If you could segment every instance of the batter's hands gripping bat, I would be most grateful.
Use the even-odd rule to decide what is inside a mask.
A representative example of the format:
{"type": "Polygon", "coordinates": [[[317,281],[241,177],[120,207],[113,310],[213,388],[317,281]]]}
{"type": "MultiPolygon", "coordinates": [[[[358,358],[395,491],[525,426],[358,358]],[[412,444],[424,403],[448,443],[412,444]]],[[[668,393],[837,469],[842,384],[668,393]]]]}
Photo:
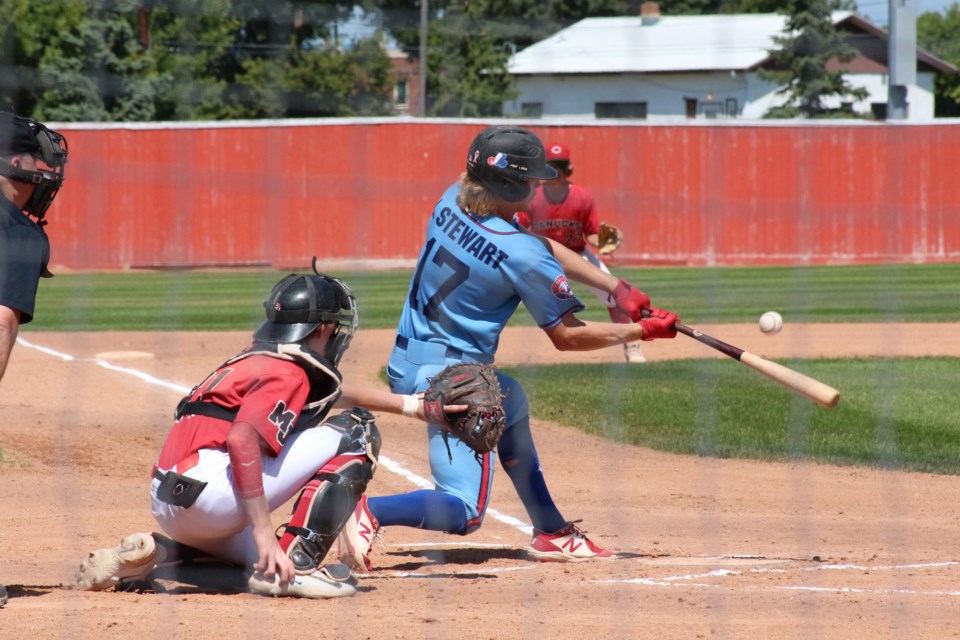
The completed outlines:
{"type": "Polygon", "coordinates": [[[773,362],[717,339],[676,321],[674,326],[678,332],[688,336],[746,365],[791,390],[828,409],[836,406],[840,396],[839,391],[817,380],[782,365],[773,362]]]}

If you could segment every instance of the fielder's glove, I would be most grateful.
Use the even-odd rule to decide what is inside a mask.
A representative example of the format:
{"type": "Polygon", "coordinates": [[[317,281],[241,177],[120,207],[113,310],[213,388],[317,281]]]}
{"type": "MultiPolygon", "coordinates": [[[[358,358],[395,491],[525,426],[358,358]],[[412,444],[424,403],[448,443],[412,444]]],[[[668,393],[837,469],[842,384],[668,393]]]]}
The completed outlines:
{"type": "Polygon", "coordinates": [[[599,226],[598,237],[598,250],[600,254],[605,255],[612,253],[619,247],[623,240],[623,235],[619,228],[611,224],[602,221],[599,226]]]}
{"type": "Polygon", "coordinates": [[[430,380],[430,386],[424,394],[424,409],[427,420],[431,423],[442,425],[445,429],[444,436],[446,442],[448,431],[480,455],[493,451],[505,427],[505,417],[502,405],[503,399],[499,382],[492,367],[477,363],[464,362],[448,366],[430,380]],[[444,405],[468,405],[468,409],[458,413],[445,413],[444,405]]]}

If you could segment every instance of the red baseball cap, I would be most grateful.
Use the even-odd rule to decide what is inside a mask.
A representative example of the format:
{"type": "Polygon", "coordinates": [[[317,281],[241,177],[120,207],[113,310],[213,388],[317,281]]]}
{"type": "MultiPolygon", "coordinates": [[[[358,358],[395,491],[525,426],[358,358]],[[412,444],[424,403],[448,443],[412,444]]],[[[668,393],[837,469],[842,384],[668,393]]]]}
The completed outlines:
{"type": "Polygon", "coordinates": [[[562,143],[553,142],[547,145],[546,148],[546,159],[548,162],[553,161],[570,161],[570,152],[568,146],[562,143]]]}

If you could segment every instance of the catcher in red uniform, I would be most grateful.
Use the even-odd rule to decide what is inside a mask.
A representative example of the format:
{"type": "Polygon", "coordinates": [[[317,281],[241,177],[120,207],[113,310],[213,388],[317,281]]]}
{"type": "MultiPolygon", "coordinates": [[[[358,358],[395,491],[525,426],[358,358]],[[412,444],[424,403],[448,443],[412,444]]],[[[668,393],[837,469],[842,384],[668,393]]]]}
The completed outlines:
{"type": "MultiPolygon", "coordinates": [[[[610,272],[592,249],[603,255],[611,255],[622,242],[622,235],[616,226],[599,222],[593,195],[586,189],[570,180],[573,170],[570,151],[566,144],[555,142],[545,146],[547,163],[554,167],[558,174],[555,179],[543,181],[537,189],[532,203],[527,211],[518,212],[515,217],[517,223],[540,235],[550,238],[562,244],[605,272],[610,272]]],[[[606,306],[613,322],[632,323],[631,318],[617,310],[615,303],[607,292],[591,288],[592,293],[606,306]]],[[[624,344],[624,355],[628,362],[645,362],[639,342],[624,344]]]]}
{"type": "MultiPolygon", "coordinates": [[[[262,595],[328,598],[355,594],[356,577],[343,565],[320,565],[357,504],[376,468],[381,439],[371,410],[391,412],[424,419],[424,398],[344,383],[337,367],[358,326],[355,296],[344,282],[315,271],[315,275],[289,275],[277,284],[265,302],[266,319],[253,335],[253,343],[218,367],[179,402],[176,419],[152,472],[151,494],[153,515],[165,534],[138,533],[125,537],[117,548],[95,550],[82,563],[76,575],[79,588],[88,590],[157,588],[155,580],[167,578],[196,583],[183,577],[214,561],[247,569],[245,588],[262,595]],[[281,535],[275,533],[270,514],[300,493],[281,535]],[[333,407],[353,407],[330,416],[333,407]]],[[[466,410],[466,404],[427,403],[433,414],[466,410]]]]}

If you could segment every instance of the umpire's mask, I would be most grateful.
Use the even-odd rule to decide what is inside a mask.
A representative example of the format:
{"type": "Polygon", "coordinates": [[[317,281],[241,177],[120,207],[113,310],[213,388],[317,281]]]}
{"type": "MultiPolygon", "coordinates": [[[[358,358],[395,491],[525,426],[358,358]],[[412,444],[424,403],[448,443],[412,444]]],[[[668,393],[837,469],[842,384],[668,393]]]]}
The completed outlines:
{"type": "Polygon", "coordinates": [[[47,210],[53,201],[64,181],[64,166],[67,162],[68,150],[66,140],[62,135],[48,128],[36,120],[6,112],[0,112],[0,175],[11,179],[33,184],[35,189],[29,200],[24,206],[24,211],[42,221],[47,210]],[[13,165],[7,158],[27,153],[36,159],[36,170],[29,170],[13,165]]]}

